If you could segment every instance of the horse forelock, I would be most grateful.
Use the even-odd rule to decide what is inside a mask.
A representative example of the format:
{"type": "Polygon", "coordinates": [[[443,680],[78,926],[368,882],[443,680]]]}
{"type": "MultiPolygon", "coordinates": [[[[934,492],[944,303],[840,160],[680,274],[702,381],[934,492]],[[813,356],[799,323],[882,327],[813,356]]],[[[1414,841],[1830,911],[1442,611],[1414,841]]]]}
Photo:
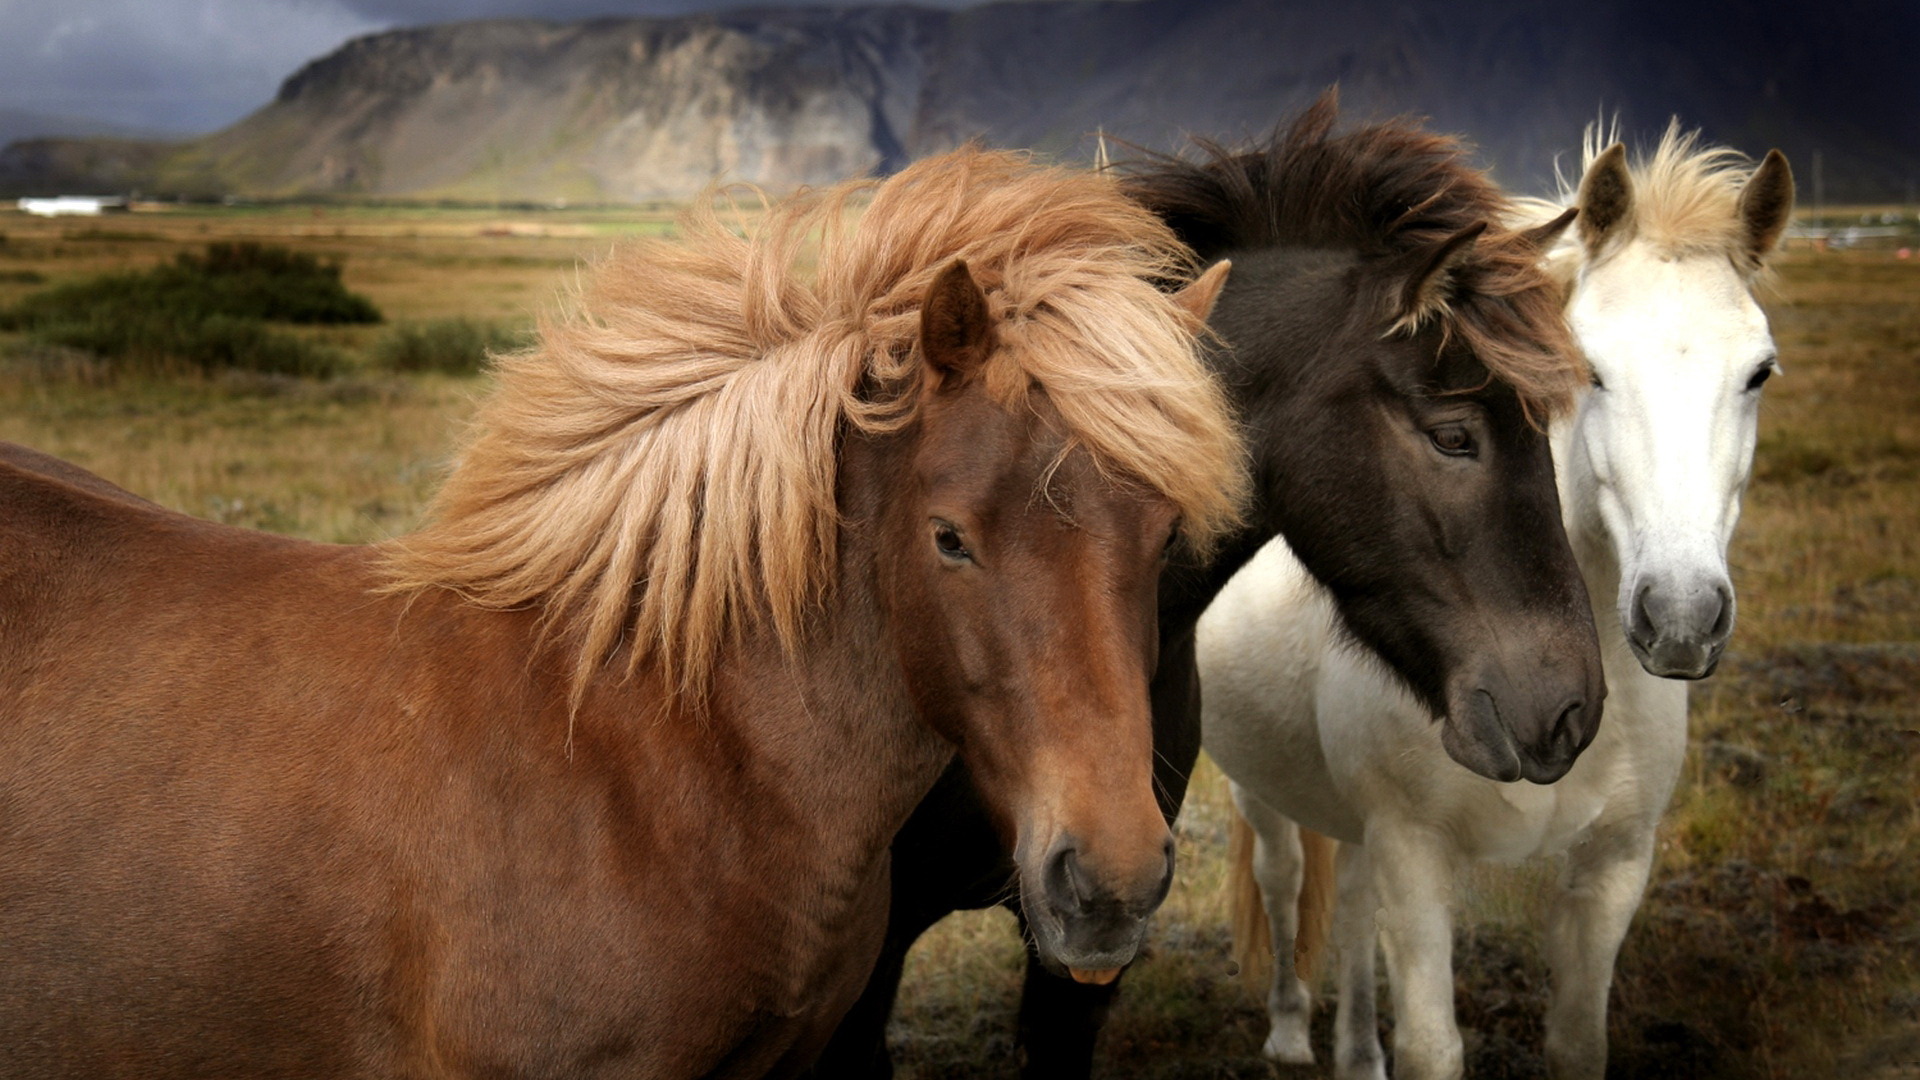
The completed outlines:
{"type": "Polygon", "coordinates": [[[1493,226],[1453,267],[1451,290],[1420,321],[1437,323],[1447,336],[1470,348],[1495,378],[1512,386],[1532,415],[1550,416],[1568,407],[1587,373],[1560,312],[1559,290],[1541,265],[1540,253],[1506,223],[1516,215],[1510,197],[1469,160],[1467,148],[1454,137],[1424,130],[1409,120],[1391,120],[1336,133],[1337,103],[1330,92],[1263,142],[1237,149],[1197,139],[1198,159],[1152,154],[1126,180],[1134,195],[1162,215],[1206,259],[1234,249],[1273,247],[1350,249],[1364,260],[1383,260],[1427,247],[1483,222],[1493,226]]]}
{"type": "MultiPolygon", "coordinates": [[[[1761,273],[1738,210],[1740,194],[1757,166],[1748,156],[1733,148],[1703,144],[1700,131],[1687,129],[1674,116],[1651,151],[1635,153],[1627,168],[1634,192],[1629,228],[1622,233],[1654,246],[1659,251],[1679,256],[1704,254],[1725,256],[1751,277],[1761,273]]],[[[1620,140],[1616,125],[1596,123],[1587,126],[1582,145],[1582,176],[1607,147],[1620,140]]],[[[1577,196],[1578,180],[1562,178],[1560,200],[1570,206],[1577,196]]]]}
{"type": "Polygon", "coordinates": [[[1038,166],[1019,155],[969,148],[920,162],[886,180],[853,182],[777,205],[744,237],[701,199],[682,219],[682,237],[621,246],[600,264],[563,314],[543,319],[537,345],[496,361],[496,384],[421,529],[386,545],[394,589],[449,588],[486,607],[539,607],[547,632],[575,649],[572,689],[577,703],[590,677],[624,642],[630,666],[651,664],[674,690],[704,692],[719,650],[746,628],[766,624],[790,647],[832,580],[838,532],[837,453],[842,431],[897,432],[915,421],[924,393],[919,308],[936,275],[961,258],[988,294],[1000,339],[985,386],[1011,408],[1034,386],[1044,387],[1070,438],[1113,476],[1154,489],[1180,508],[1188,534],[1203,545],[1235,519],[1245,479],[1230,411],[1195,352],[1198,324],[1155,284],[1189,269],[1187,252],[1155,216],[1123,196],[1110,177],[1038,166]]]}

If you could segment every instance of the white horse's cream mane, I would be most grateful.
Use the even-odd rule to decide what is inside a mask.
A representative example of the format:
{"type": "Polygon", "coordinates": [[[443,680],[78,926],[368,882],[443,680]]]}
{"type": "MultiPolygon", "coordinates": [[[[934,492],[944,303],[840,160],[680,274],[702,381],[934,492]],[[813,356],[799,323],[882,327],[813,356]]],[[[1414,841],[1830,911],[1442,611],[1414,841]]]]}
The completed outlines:
{"type": "MultiPolygon", "coordinates": [[[[1699,130],[1684,130],[1674,117],[1651,152],[1635,153],[1627,168],[1633,184],[1632,217],[1623,234],[1671,255],[1724,254],[1753,279],[1764,273],[1748,249],[1746,233],[1738,211],[1739,196],[1757,166],[1747,155],[1727,147],[1702,144],[1699,130]]],[[[1570,178],[1556,166],[1557,194],[1553,199],[1517,198],[1525,225],[1547,221],[1577,204],[1579,183],[1603,151],[1621,140],[1618,122],[1592,122],[1584,131],[1580,170],[1570,178]]],[[[1549,256],[1549,272],[1565,286],[1588,255],[1577,229],[1569,229],[1549,256]]]]}

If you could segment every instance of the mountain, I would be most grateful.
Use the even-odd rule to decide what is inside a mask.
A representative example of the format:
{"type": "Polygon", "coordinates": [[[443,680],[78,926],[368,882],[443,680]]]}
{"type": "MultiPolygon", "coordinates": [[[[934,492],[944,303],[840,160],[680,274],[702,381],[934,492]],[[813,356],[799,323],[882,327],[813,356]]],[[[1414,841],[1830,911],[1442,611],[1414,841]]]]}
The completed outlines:
{"type": "Polygon", "coordinates": [[[1154,148],[1177,148],[1189,132],[1232,139],[1261,133],[1336,82],[1349,116],[1428,115],[1435,127],[1469,134],[1503,182],[1536,192],[1550,186],[1555,157],[1576,150],[1582,126],[1605,110],[1646,139],[1675,114],[1715,139],[1755,152],[1779,145],[1795,163],[1807,192],[1816,149],[1827,201],[1911,198],[1920,179],[1920,97],[1911,88],[1920,6],[1904,0],[1833,0],[1818,7],[1730,0],[1601,0],[1549,7],[1529,0],[1353,0],[1337,5],[1259,0],[1068,0],[999,3],[957,11],[900,6],[770,9],[711,15],[571,23],[501,20],[426,26],[357,38],[290,76],[272,102],[226,131],[159,151],[152,144],[69,141],[18,144],[0,155],[0,189],[22,190],[99,165],[102,178],[156,192],[404,196],[499,200],[632,200],[684,196],[720,174],[783,189],[891,167],[970,138],[1068,156],[1090,155],[1096,129],[1154,148]]]}

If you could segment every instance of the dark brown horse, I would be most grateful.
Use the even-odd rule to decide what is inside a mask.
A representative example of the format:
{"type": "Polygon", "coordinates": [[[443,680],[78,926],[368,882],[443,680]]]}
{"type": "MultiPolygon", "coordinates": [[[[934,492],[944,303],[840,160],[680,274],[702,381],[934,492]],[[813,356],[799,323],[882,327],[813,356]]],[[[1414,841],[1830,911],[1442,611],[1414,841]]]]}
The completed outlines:
{"type": "MultiPolygon", "coordinates": [[[[1333,133],[1336,108],[1330,94],[1267,144],[1242,152],[1209,147],[1202,161],[1161,160],[1136,172],[1130,187],[1207,260],[1232,258],[1234,269],[1211,321],[1225,347],[1211,358],[1246,426],[1255,478],[1253,510],[1211,559],[1179,559],[1160,583],[1160,663],[1152,683],[1157,784],[1169,819],[1178,809],[1199,750],[1199,687],[1194,668],[1193,627],[1210,600],[1260,546],[1282,535],[1334,599],[1345,630],[1374,651],[1440,722],[1448,752],[1471,769],[1500,780],[1551,781],[1565,772],[1598,728],[1604,691],[1597,641],[1582,582],[1562,529],[1544,423],[1586,378],[1540,258],[1572,216],[1530,233],[1501,229],[1514,208],[1453,141],[1398,122],[1333,133]]],[[[987,805],[961,762],[950,768],[895,841],[894,912],[877,973],[815,1072],[824,1078],[891,1075],[882,1035],[907,949],[924,930],[953,910],[997,903],[1014,883],[1014,864],[987,825],[987,805]]],[[[1019,1026],[1030,1078],[1087,1076],[1095,1037],[1116,987],[1069,980],[1047,956],[1031,955],[1019,1026]]]]}
{"type": "Polygon", "coordinates": [[[506,361],[473,438],[421,531],[383,548],[329,547],[211,524],[158,508],[68,465],[16,447],[0,451],[0,1067],[7,1077],[785,1076],[813,1057],[865,980],[886,922],[889,839],[959,748],[1032,885],[1028,912],[1051,963],[1104,970],[1128,961],[1169,877],[1171,841],[1151,788],[1147,682],[1156,658],[1155,588],[1172,536],[1200,550],[1234,517],[1241,466],[1229,418],[1193,347],[1217,275],[1176,300],[1156,289],[1183,256],[1169,231],[1107,181],[970,150],[919,164],[879,186],[857,224],[844,224],[846,191],[775,212],[753,240],[696,217],[687,239],[618,253],[568,319],[544,327],[540,345],[506,361]],[[804,237],[824,232],[814,276],[794,273],[804,237]]]}

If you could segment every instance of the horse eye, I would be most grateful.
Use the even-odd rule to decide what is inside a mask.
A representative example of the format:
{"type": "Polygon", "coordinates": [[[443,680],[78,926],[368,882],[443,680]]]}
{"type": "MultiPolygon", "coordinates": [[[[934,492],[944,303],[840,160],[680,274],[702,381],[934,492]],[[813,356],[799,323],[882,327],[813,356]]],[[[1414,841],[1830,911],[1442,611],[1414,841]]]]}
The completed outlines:
{"type": "Polygon", "coordinates": [[[971,554],[955,527],[945,522],[935,522],[934,539],[936,548],[941,555],[951,561],[962,562],[971,560],[971,554]]]}
{"type": "Polygon", "coordinates": [[[1182,530],[1176,525],[1170,532],[1164,545],[1161,557],[1163,561],[1169,559],[1182,538],[1182,530]]]}
{"type": "Polygon", "coordinates": [[[1432,429],[1429,433],[1430,439],[1437,450],[1452,456],[1472,456],[1475,450],[1473,439],[1465,427],[1461,425],[1446,425],[1432,429]]]}
{"type": "Polygon", "coordinates": [[[1769,363],[1761,366],[1755,371],[1746,384],[1746,390],[1750,392],[1759,390],[1770,377],[1773,372],[1773,365],[1769,363]]]}
{"type": "Polygon", "coordinates": [[[1599,374],[1590,370],[1590,383],[1593,388],[1600,390],[1605,390],[1605,386],[1599,374]]]}

